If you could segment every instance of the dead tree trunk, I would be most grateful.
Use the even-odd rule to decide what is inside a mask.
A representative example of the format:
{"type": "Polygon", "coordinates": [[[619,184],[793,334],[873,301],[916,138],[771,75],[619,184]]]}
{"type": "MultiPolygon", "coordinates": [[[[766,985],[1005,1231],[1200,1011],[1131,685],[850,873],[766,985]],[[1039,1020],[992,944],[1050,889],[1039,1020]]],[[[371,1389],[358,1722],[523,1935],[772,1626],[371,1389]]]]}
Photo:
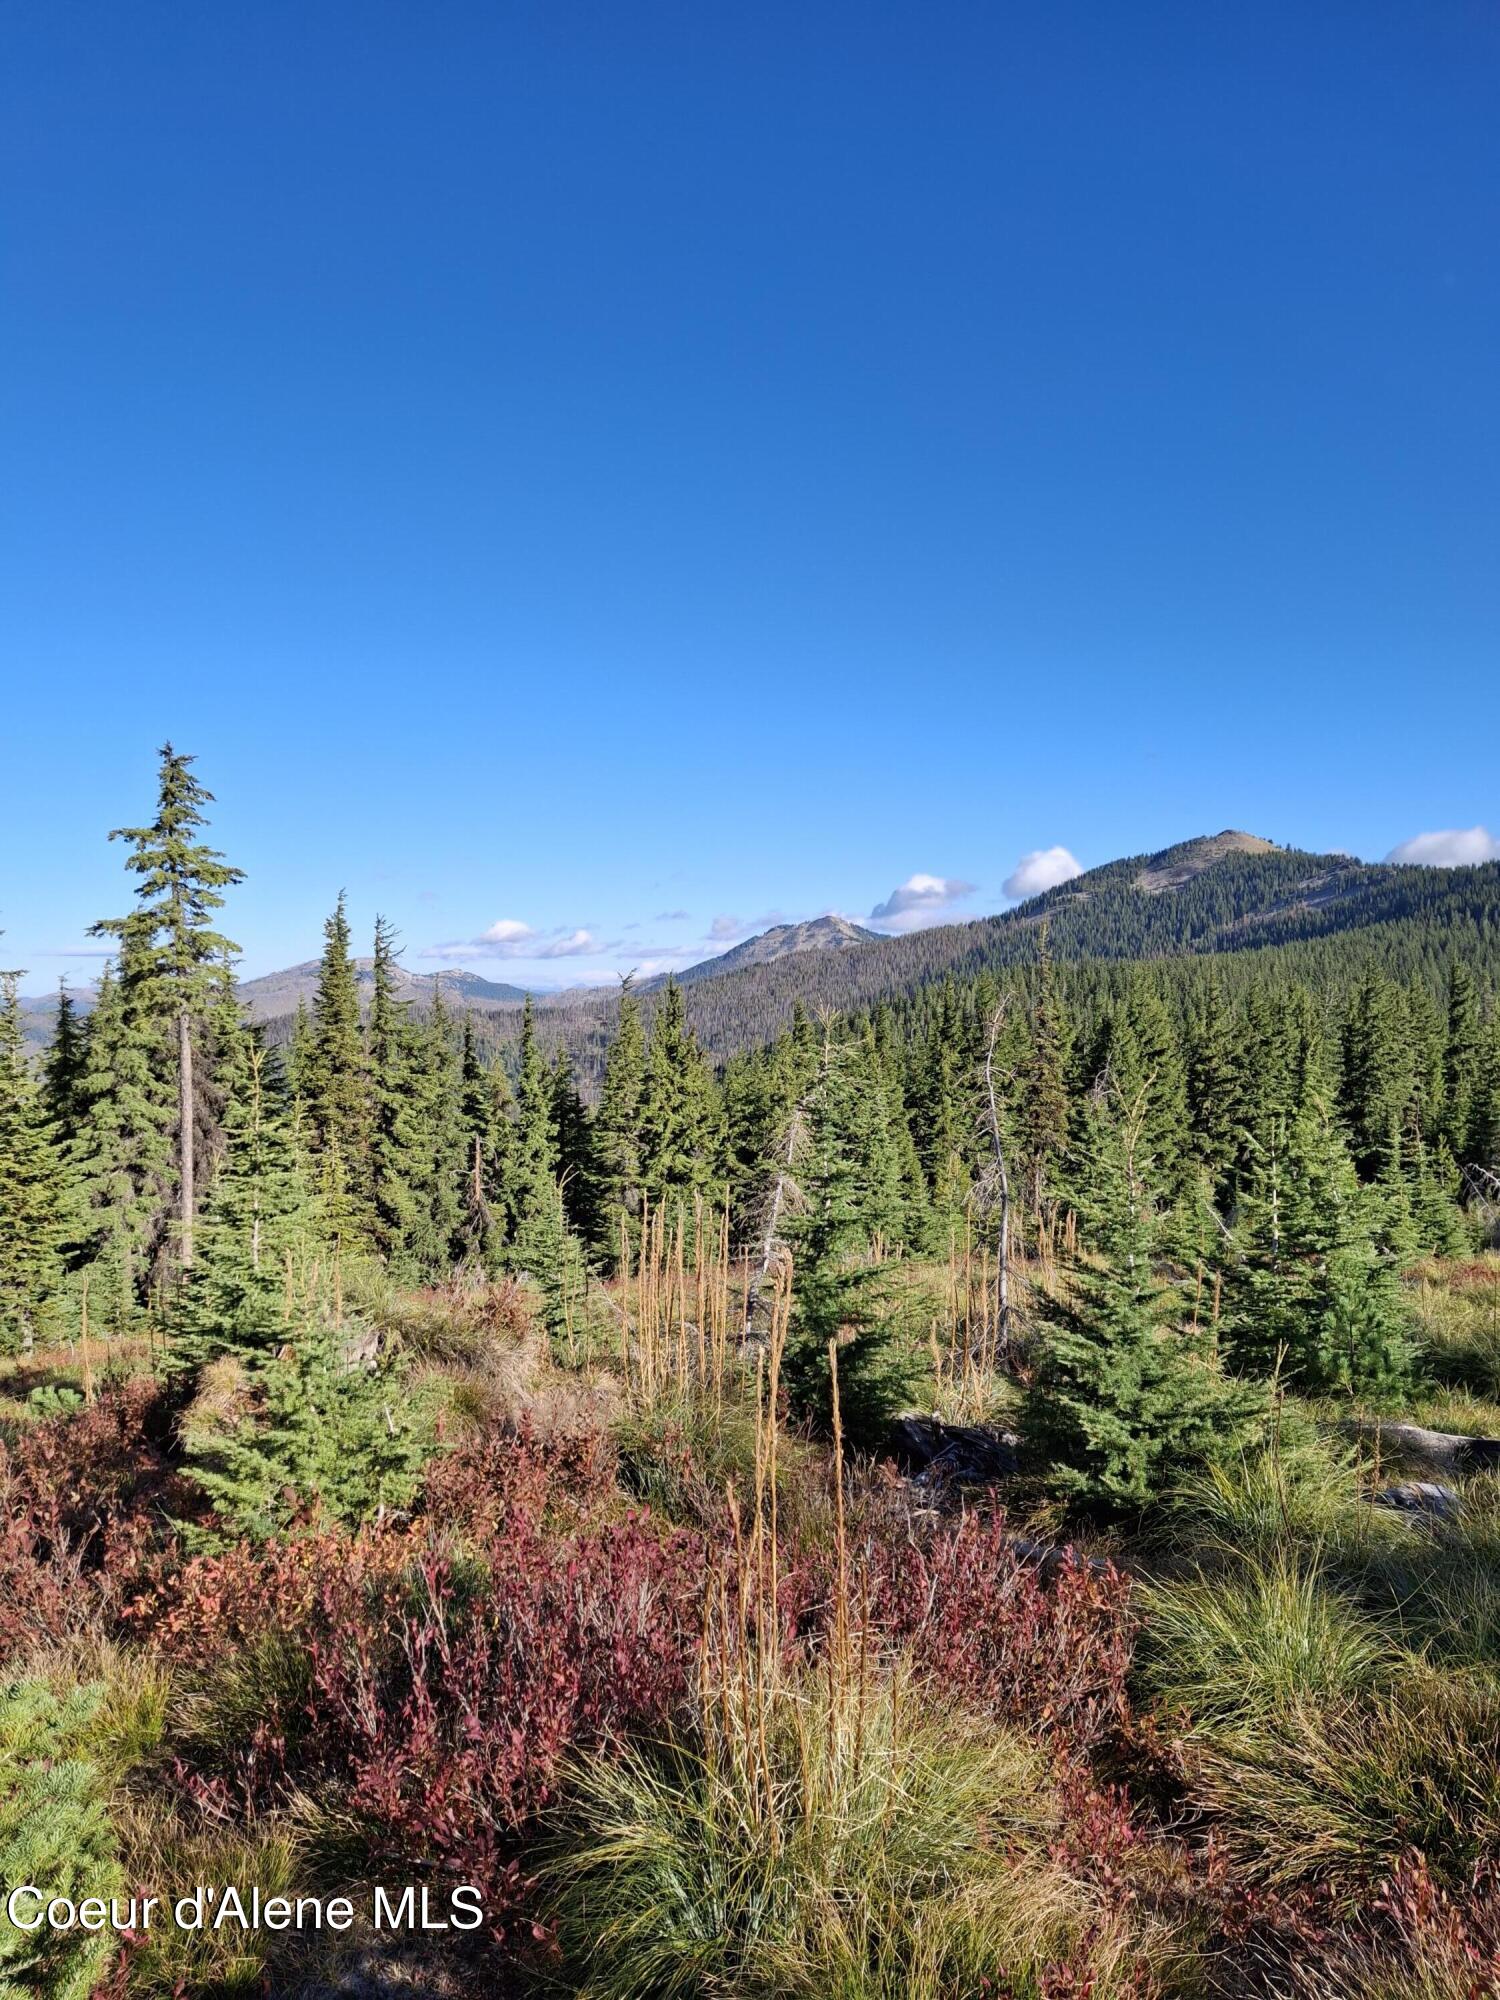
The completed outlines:
{"type": "Polygon", "coordinates": [[[185,1006],[178,1016],[179,1110],[180,1258],[184,1269],[192,1265],[195,1212],[195,1153],[193,1059],[190,1016],[185,1006]]]}
{"type": "Polygon", "coordinates": [[[999,1236],[997,1266],[997,1317],[998,1351],[1002,1356],[1009,1353],[1011,1326],[1010,1266],[1010,1227],[1011,1189],[994,1070],[995,1050],[1005,1011],[1003,1002],[996,1010],[991,1021],[984,1066],[987,1097],[988,1123],[994,1158],[999,1220],[999,1236]]]}

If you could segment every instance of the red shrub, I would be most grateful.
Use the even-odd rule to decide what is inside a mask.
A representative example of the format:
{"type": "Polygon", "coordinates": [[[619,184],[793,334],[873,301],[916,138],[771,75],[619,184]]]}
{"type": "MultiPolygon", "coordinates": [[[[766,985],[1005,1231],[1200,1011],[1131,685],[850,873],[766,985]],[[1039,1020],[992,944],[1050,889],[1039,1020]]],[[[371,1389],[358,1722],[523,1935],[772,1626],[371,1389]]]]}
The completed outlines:
{"type": "Polygon", "coordinates": [[[525,1424],[515,1432],[491,1429],[431,1462],[426,1477],[422,1510],[435,1522],[484,1541],[518,1513],[581,1520],[617,1499],[614,1453],[604,1432],[586,1429],[552,1432],[540,1438],[525,1424]]]}
{"type": "Polygon", "coordinates": [[[1493,1869],[1477,1870],[1461,1900],[1456,1900],[1434,1880],[1423,1855],[1415,1852],[1402,1857],[1378,1901],[1376,1910],[1391,1923],[1415,1964],[1444,1972],[1456,1983],[1461,1979],[1475,2000],[1500,1994],[1500,1884],[1493,1869]]]}
{"type": "Polygon", "coordinates": [[[94,1623],[113,1625],[147,1576],[154,1554],[171,1543],[169,1517],[187,1503],[157,1436],[164,1423],[155,1385],[140,1378],[106,1394],[92,1408],[32,1425],[7,1449],[0,1445],[0,1660],[36,1640],[56,1639],[94,1623]]]}
{"type": "Polygon", "coordinates": [[[521,1510],[485,1545],[483,1574],[466,1576],[442,1547],[429,1547],[401,1594],[387,1593],[355,1619],[339,1585],[326,1585],[313,1647],[310,1750],[325,1770],[347,1781],[351,1806],[379,1832],[393,1859],[429,1859],[486,1888],[496,1906],[517,1887],[511,1860],[519,1827],[549,1801],[558,1766],[569,1749],[601,1743],[626,1730],[659,1728],[686,1695],[700,1628],[703,1553],[686,1535],[663,1538],[637,1518],[565,1541],[542,1532],[534,1515],[521,1510]]]}
{"type": "MultiPolygon", "coordinates": [[[[912,1539],[897,1518],[872,1521],[851,1556],[851,1589],[859,1612],[886,1641],[905,1647],[918,1670],[931,1675],[952,1700],[1056,1739],[1075,1754],[1086,1754],[1116,1732],[1128,1714],[1126,1683],[1135,1636],[1127,1579],[1110,1565],[1096,1570],[1067,1553],[1045,1571],[1008,1536],[1003,1516],[969,1515],[943,1526],[927,1540],[912,1539]]],[[[815,1642],[826,1626],[832,1579],[827,1557],[814,1555],[791,1568],[783,1587],[781,1608],[790,1644],[815,1642]]]]}

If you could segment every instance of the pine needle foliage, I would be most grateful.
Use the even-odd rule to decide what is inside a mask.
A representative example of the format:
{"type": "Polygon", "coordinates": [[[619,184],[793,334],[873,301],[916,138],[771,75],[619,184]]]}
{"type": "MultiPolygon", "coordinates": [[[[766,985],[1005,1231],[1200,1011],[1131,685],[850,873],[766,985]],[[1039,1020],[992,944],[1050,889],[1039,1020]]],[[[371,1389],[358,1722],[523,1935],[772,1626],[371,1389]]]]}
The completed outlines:
{"type": "Polygon", "coordinates": [[[1050,1328],[1023,1410],[1023,1430],[1062,1492],[1104,1508],[1138,1508],[1160,1494],[1184,1467],[1237,1450],[1255,1430],[1265,1399],[1258,1390],[1224,1375],[1211,1326],[1186,1322],[1181,1294],[1157,1270],[1161,1221],[1142,1167],[1148,1098],[1142,1092],[1127,1106],[1102,1093],[1090,1108],[1086,1138],[1091,1256],[1080,1261],[1043,1308],[1050,1328]]]}

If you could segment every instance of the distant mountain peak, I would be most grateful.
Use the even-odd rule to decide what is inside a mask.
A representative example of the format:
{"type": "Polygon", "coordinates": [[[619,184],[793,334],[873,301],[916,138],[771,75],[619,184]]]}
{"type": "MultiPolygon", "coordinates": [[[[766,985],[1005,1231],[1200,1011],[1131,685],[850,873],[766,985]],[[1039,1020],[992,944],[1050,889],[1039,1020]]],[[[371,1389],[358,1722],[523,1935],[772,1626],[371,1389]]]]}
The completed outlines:
{"type": "Polygon", "coordinates": [[[840,915],[831,913],[813,920],[778,925],[752,937],[719,956],[695,964],[676,975],[679,984],[687,984],[747,967],[766,964],[798,954],[846,950],[858,946],[883,942],[881,934],[869,930],[840,915]]]}
{"type": "Polygon", "coordinates": [[[1181,886],[1231,854],[1263,855],[1276,851],[1276,844],[1260,836],[1233,829],[1226,829],[1216,834],[1198,836],[1172,846],[1149,857],[1134,879],[1134,885],[1148,893],[1160,893],[1181,886]]]}
{"type": "MultiPolygon", "coordinates": [[[[416,974],[398,962],[393,967],[393,987],[398,997],[421,1008],[430,1005],[439,989],[450,1000],[482,1010],[524,1000],[525,989],[487,979],[471,970],[454,967],[416,974]]],[[[312,959],[240,984],[240,997],[253,1019],[265,1021],[294,1014],[299,1002],[310,1007],[317,988],[321,961],[312,959]]],[[[373,982],[373,958],[361,955],[352,961],[363,1005],[373,982]]]]}

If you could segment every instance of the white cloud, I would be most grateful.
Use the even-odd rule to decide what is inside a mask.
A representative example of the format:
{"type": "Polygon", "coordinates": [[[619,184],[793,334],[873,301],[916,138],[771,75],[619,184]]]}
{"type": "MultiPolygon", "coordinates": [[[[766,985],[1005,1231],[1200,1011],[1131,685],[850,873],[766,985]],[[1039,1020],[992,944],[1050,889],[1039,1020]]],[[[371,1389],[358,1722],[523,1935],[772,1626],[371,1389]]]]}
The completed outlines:
{"type": "Polygon", "coordinates": [[[516,919],[499,919],[476,937],[440,942],[424,949],[419,955],[427,959],[442,959],[455,962],[480,959],[539,960],[584,955],[603,948],[588,928],[560,926],[544,932],[516,919]]]}
{"type": "Polygon", "coordinates": [[[1387,862],[1442,867],[1475,865],[1500,858],[1500,840],[1491,835],[1482,825],[1467,829],[1456,829],[1421,833],[1399,844],[1386,856],[1387,862]]]}
{"type": "Polygon", "coordinates": [[[706,941],[713,944],[730,944],[789,921],[781,911],[769,911],[748,919],[743,919],[736,915],[720,914],[713,918],[706,936],[706,941]]]}
{"type": "Polygon", "coordinates": [[[955,878],[943,878],[919,872],[911,875],[870,911],[870,921],[882,923],[892,930],[909,931],[939,921],[950,906],[973,893],[974,884],[955,878]]]}
{"type": "Polygon", "coordinates": [[[555,936],[534,952],[537,958],[547,959],[583,955],[599,951],[603,947],[588,929],[580,927],[571,932],[555,936]]]}
{"type": "Polygon", "coordinates": [[[1082,873],[1081,865],[1068,849],[1059,845],[1040,850],[1034,850],[1022,855],[1002,886],[1006,898],[1015,901],[1027,899],[1075,878],[1082,873]]]}

